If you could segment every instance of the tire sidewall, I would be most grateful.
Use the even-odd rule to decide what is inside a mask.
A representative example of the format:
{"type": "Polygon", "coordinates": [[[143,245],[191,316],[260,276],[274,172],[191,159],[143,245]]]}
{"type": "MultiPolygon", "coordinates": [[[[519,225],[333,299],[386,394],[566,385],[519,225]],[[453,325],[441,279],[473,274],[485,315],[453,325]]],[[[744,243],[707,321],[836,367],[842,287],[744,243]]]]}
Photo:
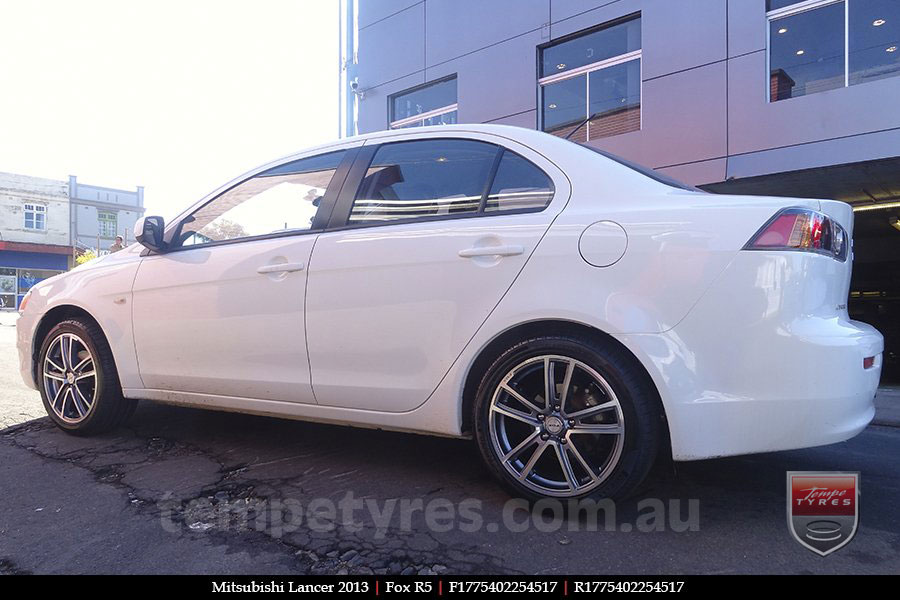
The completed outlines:
{"type": "Polygon", "coordinates": [[[511,348],[500,356],[488,370],[477,391],[475,406],[474,423],[475,436],[482,455],[490,468],[512,494],[530,501],[552,498],[565,502],[570,499],[609,497],[616,498],[623,489],[637,484],[633,481],[636,475],[643,479],[646,470],[644,463],[655,458],[659,435],[653,419],[646,410],[639,410],[650,399],[640,397],[641,389],[633,390],[634,385],[628,385],[629,375],[607,351],[588,342],[571,338],[547,336],[523,342],[511,348]],[[494,453],[489,424],[491,402],[495,391],[503,377],[513,368],[527,359],[546,354],[554,354],[576,359],[595,369],[608,383],[618,398],[625,424],[625,439],[618,463],[610,474],[599,486],[579,495],[566,497],[543,496],[517,482],[494,453]]]}
{"type": "Polygon", "coordinates": [[[97,418],[100,406],[104,402],[106,386],[106,373],[103,367],[103,360],[98,347],[90,332],[77,321],[65,321],[53,327],[45,338],[41,346],[36,375],[39,381],[39,389],[44,407],[48,415],[58,427],[67,431],[76,432],[89,429],[97,418]],[[84,342],[92,356],[96,375],[95,380],[95,398],[88,415],[85,419],[76,423],[69,423],[59,418],[51,406],[44,386],[43,368],[45,357],[51,345],[60,335],[66,333],[75,334],[84,342]]]}

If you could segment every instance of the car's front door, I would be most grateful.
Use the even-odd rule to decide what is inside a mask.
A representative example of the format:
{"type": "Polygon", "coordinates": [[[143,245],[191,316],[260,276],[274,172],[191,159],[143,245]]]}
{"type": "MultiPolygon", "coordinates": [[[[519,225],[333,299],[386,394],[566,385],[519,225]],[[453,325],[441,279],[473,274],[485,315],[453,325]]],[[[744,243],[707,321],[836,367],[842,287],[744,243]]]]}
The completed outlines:
{"type": "Polygon", "coordinates": [[[134,336],[141,378],[145,388],[185,393],[307,403],[314,402],[310,384],[303,313],[306,284],[306,270],[317,234],[326,221],[341,181],[352,159],[347,148],[292,161],[261,171],[220,194],[183,219],[179,230],[167,232],[172,238],[169,251],[144,258],[133,285],[134,336]]]}
{"type": "Polygon", "coordinates": [[[310,263],[307,296],[307,337],[314,392],[318,404],[395,412],[411,410],[425,401],[512,283],[570,193],[566,179],[550,162],[535,152],[507,141],[505,150],[492,136],[472,134],[470,139],[425,137],[421,133],[361,150],[337,202],[330,226],[339,228],[319,235],[310,263]]]}

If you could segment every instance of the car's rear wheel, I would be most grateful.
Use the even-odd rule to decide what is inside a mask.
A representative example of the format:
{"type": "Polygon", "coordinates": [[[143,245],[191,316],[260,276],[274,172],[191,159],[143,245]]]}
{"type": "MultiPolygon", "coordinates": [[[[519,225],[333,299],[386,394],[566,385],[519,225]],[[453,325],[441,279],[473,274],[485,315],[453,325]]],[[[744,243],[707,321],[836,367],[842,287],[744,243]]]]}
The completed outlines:
{"type": "Polygon", "coordinates": [[[625,497],[641,483],[653,465],[661,439],[659,404],[656,392],[645,373],[619,348],[569,336],[546,336],[527,340],[511,348],[500,356],[487,371],[478,390],[475,405],[475,433],[481,453],[491,470],[514,495],[534,500],[542,498],[625,497]]]}
{"type": "Polygon", "coordinates": [[[53,327],[43,341],[40,352],[37,376],[44,406],[49,416],[57,426],[69,433],[90,434],[110,430],[123,424],[132,414],[137,402],[123,397],[111,351],[102,332],[97,325],[85,319],[76,318],[63,321],[53,327]]]}

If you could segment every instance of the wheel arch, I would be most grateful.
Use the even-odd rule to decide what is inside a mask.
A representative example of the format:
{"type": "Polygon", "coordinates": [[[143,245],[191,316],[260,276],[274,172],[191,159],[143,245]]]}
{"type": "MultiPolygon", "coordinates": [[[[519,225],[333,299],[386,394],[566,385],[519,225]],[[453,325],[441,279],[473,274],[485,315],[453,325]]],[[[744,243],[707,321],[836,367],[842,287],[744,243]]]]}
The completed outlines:
{"type": "MultiPolygon", "coordinates": [[[[32,343],[32,375],[35,382],[39,381],[38,375],[39,355],[46,336],[54,326],[63,321],[73,318],[82,318],[94,323],[105,337],[105,332],[97,319],[82,307],[72,304],[62,304],[53,307],[43,315],[35,328],[32,343]]],[[[104,340],[109,346],[109,339],[104,340]]]]}
{"type": "Polygon", "coordinates": [[[504,351],[517,342],[533,337],[544,335],[569,335],[586,339],[615,347],[628,357],[646,378],[656,393],[656,400],[663,423],[665,449],[671,454],[671,440],[668,420],[660,392],[654,380],[640,359],[626,346],[609,334],[597,328],[574,321],[559,319],[546,319],[527,322],[513,326],[498,334],[483,347],[470,365],[465,378],[462,395],[462,432],[469,435],[473,429],[473,413],[477,388],[488,368],[504,351]]]}

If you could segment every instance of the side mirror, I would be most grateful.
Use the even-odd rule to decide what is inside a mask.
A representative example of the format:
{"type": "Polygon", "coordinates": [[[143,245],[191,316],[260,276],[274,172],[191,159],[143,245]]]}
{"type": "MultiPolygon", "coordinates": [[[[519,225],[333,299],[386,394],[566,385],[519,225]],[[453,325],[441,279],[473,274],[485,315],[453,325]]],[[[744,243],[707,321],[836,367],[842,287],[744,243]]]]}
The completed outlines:
{"type": "Polygon", "coordinates": [[[136,223],[134,234],[137,241],[145,247],[154,252],[160,252],[164,251],[166,245],[163,238],[164,236],[165,223],[163,218],[159,216],[148,216],[140,218],[136,223]]]}

